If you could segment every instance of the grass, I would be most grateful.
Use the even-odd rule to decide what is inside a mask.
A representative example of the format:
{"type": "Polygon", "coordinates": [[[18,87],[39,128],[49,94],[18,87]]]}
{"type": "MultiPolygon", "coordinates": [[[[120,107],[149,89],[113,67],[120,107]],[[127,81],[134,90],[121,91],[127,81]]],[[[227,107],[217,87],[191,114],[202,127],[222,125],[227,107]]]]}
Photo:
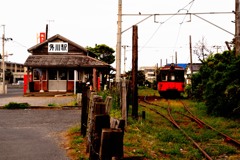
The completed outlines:
{"type": "Polygon", "coordinates": [[[138,91],[138,95],[141,96],[156,96],[154,95],[159,96],[159,94],[157,90],[154,90],[148,87],[140,87],[138,91]]]}
{"type": "Polygon", "coordinates": [[[2,108],[7,109],[25,109],[29,107],[30,105],[27,103],[23,103],[11,102],[9,103],[2,108]]]}
{"type": "Polygon", "coordinates": [[[84,160],[88,159],[88,154],[86,152],[86,147],[87,145],[86,140],[87,139],[82,136],[81,137],[80,129],[80,125],[76,125],[72,127],[65,133],[65,140],[64,147],[67,151],[67,154],[70,159],[75,160],[84,160]]]}
{"type": "Polygon", "coordinates": [[[51,107],[57,107],[59,105],[55,103],[49,103],[48,106],[51,107]]]}
{"type": "MultiPolygon", "coordinates": [[[[147,109],[139,105],[139,116],[144,110],[146,113],[146,118],[144,121],[141,117],[137,120],[128,117],[128,124],[125,128],[124,141],[124,157],[141,157],[148,160],[162,160],[160,159],[172,160],[205,159],[205,158],[184,135],[165,119],[147,109]]],[[[194,127],[190,124],[183,129],[188,133],[191,134],[194,139],[215,159],[236,159],[240,159],[240,153],[235,147],[227,145],[215,132],[207,130],[198,130],[196,135],[191,133],[194,127]]],[[[220,117],[211,117],[206,114],[206,106],[202,103],[187,100],[184,101],[194,114],[206,122],[224,133],[229,134],[234,138],[240,139],[240,124],[238,119],[228,119],[220,117]]],[[[86,143],[86,139],[82,137],[79,132],[80,128],[73,127],[68,134],[70,142],[69,143],[71,149],[72,159],[87,159],[86,148],[83,147],[86,143]]],[[[147,88],[139,89],[139,95],[143,96],[146,95],[157,95],[157,91],[147,88]]],[[[171,100],[171,104],[175,110],[181,110],[180,104],[175,100],[171,100]]],[[[160,100],[154,101],[166,108],[167,102],[160,100]]],[[[119,111],[113,110],[111,116],[119,115],[119,111]]],[[[178,119],[183,123],[184,123],[184,120],[178,119]]],[[[155,105],[150,107],[156,107],[155,105]]],[[[131,112],[131,106],[129,110],[131,112]]]]}

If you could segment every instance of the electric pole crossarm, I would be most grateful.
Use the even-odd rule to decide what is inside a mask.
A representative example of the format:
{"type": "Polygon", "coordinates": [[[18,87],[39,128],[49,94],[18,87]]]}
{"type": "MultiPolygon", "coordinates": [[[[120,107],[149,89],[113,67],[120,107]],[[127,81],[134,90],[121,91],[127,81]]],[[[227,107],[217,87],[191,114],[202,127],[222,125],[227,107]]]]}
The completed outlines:
{"type": "MultiPolygon", "coordinates": [[[[154,15],[153,13],[152,15],[150,15],[137,23],[134,25],[137,25],[146,20],[154,15]]],[[[121,32],[122,33],[123,33],[132,28],[132,26],[128,28],[121,32]]]]}
{"type": "Polygon", "coordinates": [[[226,30],[219,26],[218,26],[215,24],[199,16],[195,14],[192,14],[197,17],[198,17],[198,18],[203,20],[207,22],[220,29],[234,36],[234,34],[226,30]]]}
{"type": "Polygon", "coordinates": [[[211,14],[234,14],[234,12],[200,12],[192,13],[189,12],[185,13],[171,13],[155,14],[122,14],[122,16],[154,16],[152,15],[159,16],[166,16],[181,15],[196,15],[211,14]]]}
{"type": "MultiPolygon", "coordinates": [[[[188,13],[173,13],[157,14],[122,14],[122,16],[148,16],[134,25],[137,25],[141,23],[151,17],[154,16],[154,18],[157,16],[168,16],[183,15],[194,15],[199,18],[219,28],[225,31],[226,32],[230,33],[230,34],[234,35],[234,34],[214,24],[209,21],[206,20],[201,17],[197,16],[199,15],[208,14],[234,14],[234,12],[204,12],[192,13],[186,12],[188,13]]],[[[132,26],[128,28],[121,32],[122,33],[123,33],[132,28],[132,26]]]]}

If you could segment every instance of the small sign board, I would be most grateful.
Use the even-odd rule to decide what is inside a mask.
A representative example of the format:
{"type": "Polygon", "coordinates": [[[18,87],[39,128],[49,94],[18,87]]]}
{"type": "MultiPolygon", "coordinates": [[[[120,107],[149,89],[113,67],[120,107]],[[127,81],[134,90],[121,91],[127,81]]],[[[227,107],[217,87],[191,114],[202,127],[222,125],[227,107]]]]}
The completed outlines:
{"type": "Polygon", "coordinates": [[[68,43],[64,42],[49,42],[48,45],[48,52],[60,53],[64,52],[64,53],[68,52],[68,43]]]}

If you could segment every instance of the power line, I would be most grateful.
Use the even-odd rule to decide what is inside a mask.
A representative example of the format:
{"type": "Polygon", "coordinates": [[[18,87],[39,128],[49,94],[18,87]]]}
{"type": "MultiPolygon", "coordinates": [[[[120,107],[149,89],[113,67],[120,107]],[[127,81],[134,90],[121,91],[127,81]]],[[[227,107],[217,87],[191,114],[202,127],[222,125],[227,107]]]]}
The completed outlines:
{"type": "Polygon", "coordinates": [[[18,42],[13,40],[14,43],[18,44],[18,45],[23,47],[26,48],[28,48],[26,46],[18,42]]]}
{"type": "MultiPolygon", "coordinates": [[[[182,26],[183,23],[187,15],[185,15],[182,21],[181,23],[180,21],[180,24],[177,36],[174,47],[176,48],[180,34],[182,26]]],[[[188,13],[191,8],[192,8],[194,0],[192,1],[186,6],[182,9],[177,12],[180,12],[182,10],[186,10],[187,12],[188,13]],[[187,9],[184,9],[189,5],[191,6],[187,9]]]]}
{"type": "MultiPolygon", "coordinates": [[[[176,12],[178,13],[159,13],[155,14],[157,13],[151,14],[122,14],[122,16],[173,16],[177,15],[175,16],[180,15],[200,15],[215,14],[234,14],[234,12],[194,12],[190,13],[192,12],[182,13],[176,12]]],[[[185,8],[181,9],[179,10],[185,10],[183,9],[185,8]]]]}
{"type": "MultiPolygon", "coordinates": [[[[182,8],[178,10],[175,14],[173,14],[163,22],[161,22],[157,29],[156,29],[152,35],[145,44],[144,46],[146,46],[152,39],[156,34],[161,26],[162,26],[162,24],[166,23],[168,21],[176,15],[178,15],[181,10],[185,10],[186,7],[191,4],[193,4],[194,0],[191,1],[191,2],[186,5],[182,8]]],[[[141,51],[141,50],[143,47],[139,50],[141,51]]],[[[192,5],[189,7],[191,8],[192,5]]],[[[155,13],[154,16],[156,15],[155,13]]]]}
{"type": "Polygon", "coordinates": [[[230,32],[215,24],[199,16],[195,14],[192,14],[195,16],[207,22],[220,29],[234,36],[236,34],[234,34],[230,32]]]}

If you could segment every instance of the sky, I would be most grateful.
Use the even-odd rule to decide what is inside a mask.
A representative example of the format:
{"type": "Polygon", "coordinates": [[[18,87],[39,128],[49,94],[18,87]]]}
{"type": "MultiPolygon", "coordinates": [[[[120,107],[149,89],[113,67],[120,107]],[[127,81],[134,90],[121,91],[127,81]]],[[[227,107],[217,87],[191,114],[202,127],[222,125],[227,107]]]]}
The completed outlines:
{"type": "MultiPolygon", "coordinates": [[[[121,56],[121,70],[131,70],[132,66],[132,26],[138,23],[138,66],[153,66],[160,65],[160,60],[164,66],[166,62],[170,63],[175,62],[175,53],[177,53],[177,63],[190,63],[189,37],[191,36],[193,50],[196,50],[196,44],[204,39],[205,44],[210,51],[217,52],[216,46],[222,46],[218,49],[218,53],[227,49],[224,41],[232,41],[235,30],[235,24],[232,22],[236,19],[234,14],[197,14],[209,22],[207,22],[193,15],[175,15],[178,13],[190,13],[231,12],[235,10],[235,0],[147,0],[122,0],[122,36],[122,45],[127,45],[125,65],[124,64],[124,50],[122,47],[121,56]],[[158,16],[152,16],[145,20],[147,14],[158,14],[158,16]],[[170,15],[160,15],[162,14],[172,14],[170,15]]],[[[10,55],[4,59],[12,62],[23,63],[30,54],[27,50],[38,43],[37,36],[41,32],[45,32],[47,23],[49,28],[49,37],[59,34],[67,38],[84,47],[88,46],[93,47],[97,44],[105,44],[116,50],[117,36],[118,6],[118,0],[70,0],[66,1],[62,0],[6,0],[1,2],[0,17],[0,24],[5,26],[5,38],[11,38],[14,40],[5,42],[5,53],[10,55]]],[[[193,54],[193,63],[199,62],[197,56],[193,54]]],[[[3,32],[3,26],[0,26],[0,38],[3,32]]],[[[116,67],[115,62],[111,66],[116,67]]],[[[2,44],[0,50],[2,53],[2,44]]]]}

